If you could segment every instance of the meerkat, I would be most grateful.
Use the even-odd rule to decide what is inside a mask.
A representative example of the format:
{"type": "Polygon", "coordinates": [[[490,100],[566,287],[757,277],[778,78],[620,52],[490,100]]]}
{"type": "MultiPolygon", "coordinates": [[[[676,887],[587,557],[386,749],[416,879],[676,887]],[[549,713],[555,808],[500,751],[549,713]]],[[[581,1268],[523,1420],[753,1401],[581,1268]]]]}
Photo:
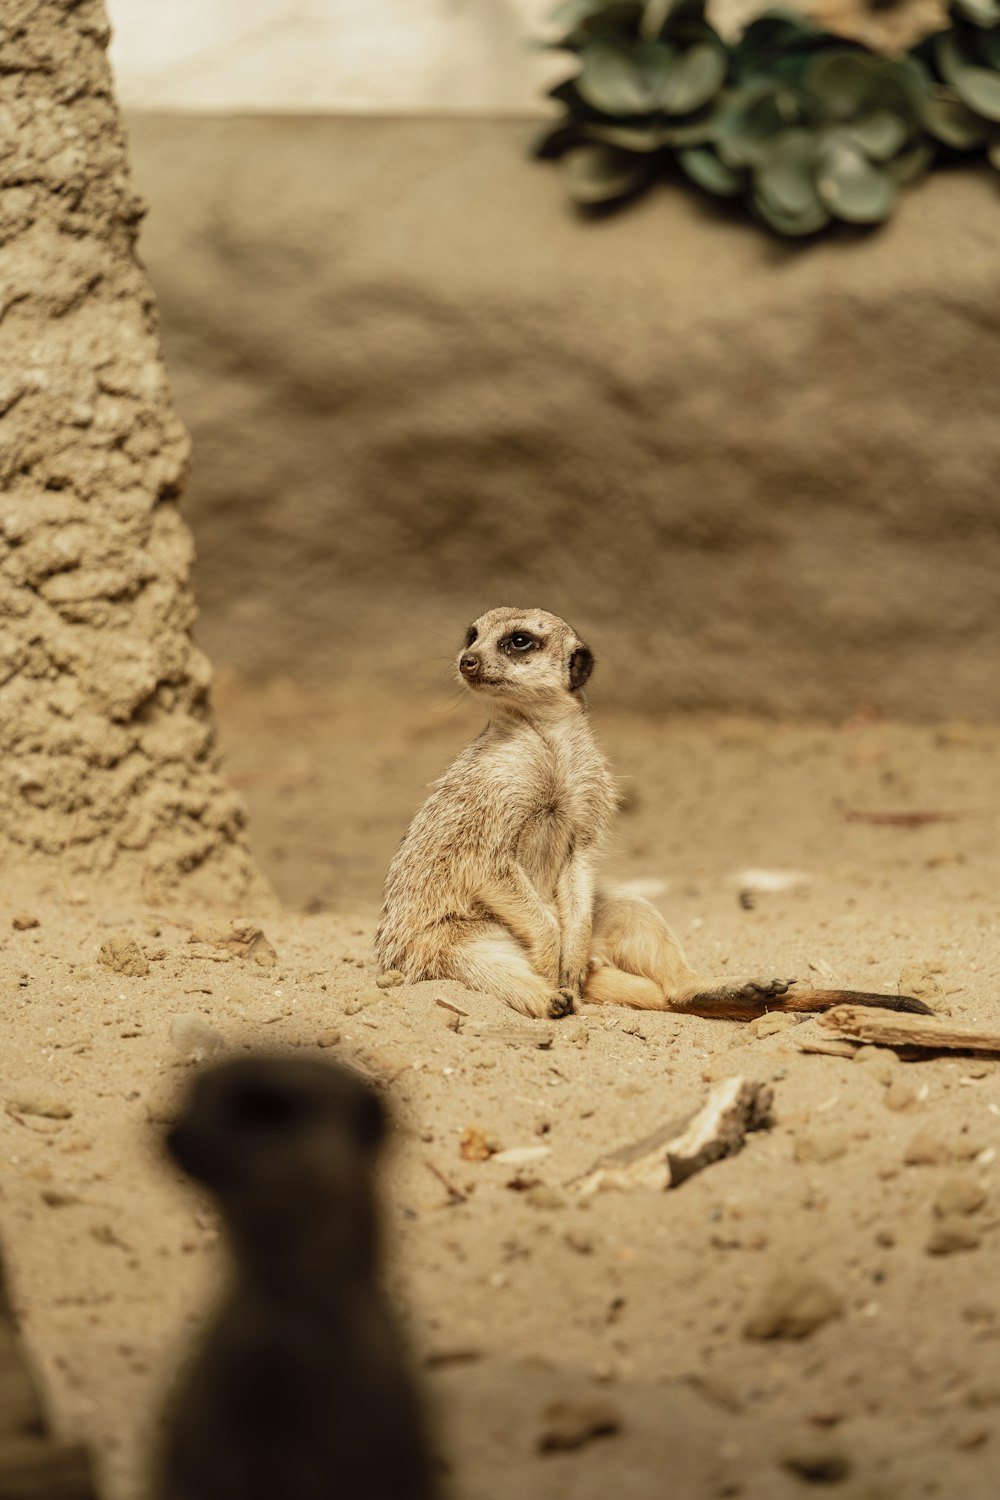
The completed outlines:
{"type": "Polygon", "coordinates": [[[370,1088],[348,1070],[316,1061],[249,1055],[213,1067],[197,1077],[179,1121],[166,1138],[173,1161],[216,1197],[233,1252],[234,1281],[169,1403],[154,1492],[157,1500],[413,1500],[435,1500],[438,1491],[422,1413],[395,1319],[378,1279],[379,1222],[373,1171],[385,1127],[384,1107],[370,1088]]]}
{"type": "Polygon", "coordinates": [[[503,607],[489,610],[470,626],[457,661],[458,678],[486,707],[487,725],[443,773],[410,825],[389,868],[374,954],[383,968],[399,970],[412,981],[447,977],[498,996],[526,1016],[563,1017],[582,999],[746,1021],[772,1009],[819,1011],[845,1001],[922,1012],[929,1009],[916,999],[843,991],[794,991],[795,980],[775,977],[711,978],[692,971],[678,940],[658,910],[645,899],[596,884],[595,865],[611,826],[618,802],[615,780],[589,726],[584,689],[594,668],[594,654],[566,622],[545,610],[503,607]]]}

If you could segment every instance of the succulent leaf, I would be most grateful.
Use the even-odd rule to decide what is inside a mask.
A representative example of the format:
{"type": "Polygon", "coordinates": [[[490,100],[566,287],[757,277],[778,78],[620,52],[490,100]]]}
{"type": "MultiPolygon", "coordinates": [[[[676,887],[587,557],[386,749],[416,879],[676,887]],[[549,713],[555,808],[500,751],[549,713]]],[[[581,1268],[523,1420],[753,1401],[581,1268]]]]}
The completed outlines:
{"type": "Polygon", "coordinates": [[[924,108],[923,116],[925,127],[934,138],[954,150],[966,150],[976,148],[985,142],[988,132],[986,123],[963,103],[954,90],[938,86],[929,95],[924,108]]]}
{"type": "Polygon", "coordinates": [[[981,67],[968,66],[959,70],[958,76],[953,82],[959,96],[973,111],[992,121],[1000,121],[1000,74],[981,67]]]}
{"type": "Polygon", "coordinates": [[[669,115],[686,115],[701,107],[717,94],[725,78],[728,64],[724,50],[710,41],[699,41],[674,59],[663,71],[659,92],[660,107],[669,115]]]}
{"type": "Polygon", "coordinates": [[[754,193],[752,200],[754,206],[762,220],[777,232],[787,237],[802,237],[816,234],[830,223],[831,215],[817,199],[817,206],[798,216],[786,214],[772,204],[758,193],[754,193]]]}
{"type": "Polygon", "coordinates": [[[873,60],[858,52],[845,51],[824,54],[815,59],[807,69],[805,85],[823,105],[832,119],[848,119],[862,108],[871,90],[873,70],[873,60]]]}
{"type": "Polygon", "coordinates": [[[717,196],[732,197],[737,196],[743,190],[745,182],[744,175],[726,165],[712,149],[703,146],[684,148],[678,152],[677,159],[684,172],[701,187],[717,196]]]}
{"type": "Polygon", "coordinates": [[[616,39],[609,38],[595,41],[587,46],[582,55],[583,67],[576,81],[578,93],[587,104],[607,115],[639,115],[653,113],[657,108],[656,57],[651,58],[649,54],[667,50],[655,44],[646,44],[646,55],[640,60],[637,50],[616,39]]]}
{"type": "Polygon", "coordinates": [[[1000,24],[1000,0],[954,0],[953,11],[960,18],[982,28],[988,28],[1000,24]]]}
{"type": "Polygon", "coordinates": [[[895,181],[885,169],[872,163],[859,148],[847,140],[838,137],[825,144],[816,184],[821,201],[837,217],[852,223],[874,223],[885,219],[894,208],[897,190],[895,181]]]}
{"type": "Polygon", "coordinates": [[[814,212],[821,203],[815,180],[818,161],[817,144],[813,135],[807,130],[794,130],[786,132],[774,142],[754,176],[754,184],[757,194],[779,213],[799,219],[814,212]]]}
{"type": "Polygon", "coordinates": [[[632,153],[646,154],[658,151],[665,145],[667,139],[666,132],[657,126],[619,126],[612,124],[588,122],[581,125],[579,132],[584,138],[617,147],[632,153]]]}
{"type": "Polygon", "coordinates": [[[891,110],[884,108],[874,108],[847,125],[846,130],[851,139],[874,161],[887,161],[896,156],[910,138],[909,123],[891,110]]]}
{"type": "Polygon", "coordinates": [[[600,205],[634,193],[649,180],[649,168],[646,160],[609,145],[595,144],[579,146],[567,153],[564,162],[570,196],[578,203],[588,206],[600,205]]]}

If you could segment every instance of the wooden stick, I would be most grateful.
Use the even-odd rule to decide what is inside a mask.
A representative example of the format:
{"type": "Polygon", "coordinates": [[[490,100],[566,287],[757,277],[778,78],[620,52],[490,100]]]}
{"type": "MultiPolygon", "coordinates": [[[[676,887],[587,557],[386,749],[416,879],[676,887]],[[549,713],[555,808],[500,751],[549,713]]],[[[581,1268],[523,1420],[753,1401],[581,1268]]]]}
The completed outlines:
{"type": "Polygon", "coordinates": [[[831,1010],[820,1018],[819,1026],[862,1042],[893,1047],[917,1047],[933,1050],[953,1050],[1000,1054],[1000,1031],[966,1026],[955,1026],[938,1020],[915,1016],[881,1015],[849,1004],[831,1010]]]}
{"type": "Polygon", "coordinates": [[[567,1184],[571,1190],[586,1197],[604,1188],[653,1187],[661,1190],[674,1187],[711,1163],[741,1150],[748,1132],[769,1126],[773,1092],[767,1085],[745,1081],[742,1077],[731,1077],[712,1090],[701,1110],[665,1125],[644,1138],[603,1156],[583,1175],[567,1184]]]}

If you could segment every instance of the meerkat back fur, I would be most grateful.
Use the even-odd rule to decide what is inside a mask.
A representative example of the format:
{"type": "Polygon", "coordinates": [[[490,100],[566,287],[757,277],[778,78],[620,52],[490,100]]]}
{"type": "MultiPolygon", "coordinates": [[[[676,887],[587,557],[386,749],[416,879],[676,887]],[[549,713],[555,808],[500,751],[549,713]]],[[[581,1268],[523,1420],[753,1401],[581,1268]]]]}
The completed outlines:
{"type": "Polygon", "coordinates": [[[484,728],[445,771],[412,821],[390,866],[374,950],[381,967],[399,970],[410,980],[454,978],[473,989],[493,993],[527,1016],[569,1014],[579,1000],[619,1003],[639,1008],[684,1010],[704,1015],[747,1020],[771,1008],[819,1010],[846,999],[904,1009],[927,1009],[894,997],[859,996],[843,991],[789,991],[795,981],[776,978],[713,979],[694,973],[663,916],[643,898],[597,887],[594,869],[618,805],[614,778],[591,730],[583,691],[594,667],[594,655],[568,623],[545,610],[503,607],[489,610],[470,626],[456,664],[460,680],[482,701],[488,717],[484,728]]]}

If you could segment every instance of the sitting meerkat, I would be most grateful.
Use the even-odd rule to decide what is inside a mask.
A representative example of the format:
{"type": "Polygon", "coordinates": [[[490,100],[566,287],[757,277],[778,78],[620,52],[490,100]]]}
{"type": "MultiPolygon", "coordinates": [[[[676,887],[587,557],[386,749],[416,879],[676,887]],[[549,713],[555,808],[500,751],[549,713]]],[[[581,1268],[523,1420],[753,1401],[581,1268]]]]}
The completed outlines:
{"type": "Polygon", "coordinates": [[[421,1408],[391,1307],[379,1281],[375,1162],[386,1125],[382,1104],[367,1084],[347,1070],[317,1061],[246,1055],[206,1070],[196,1078],[181,1117],[166,1139],[172,1159],[216,1197],[233,1252],[235,1279],[169,1402],[154,1494],[157,1500],[435,1500],[438,1490],[421,1408]]]}
{"type": "Polygon", "coordinates": [[[617,808],[616,784],[590,729],[583,691],[595,664],[592,652],[565,621],[543,610],[503,607],[488,611],[470,626],[456,666],[461,680],[487,707],[487,725],[446,770],[409,826],[389,869],[375,947],[376,961],[412,980],[451,978],[498,996],[526,1016],[568,1015],[580,999],[746,1020],[773,1009],[819,1011],[844,1001],[926,1013],[920,1000],[843,991],[793,991],[794,981],[774,977],[710,978],[692,971],[676,937],[656,908],[640,897],[596,886],[594,865],[617,808]]]}

